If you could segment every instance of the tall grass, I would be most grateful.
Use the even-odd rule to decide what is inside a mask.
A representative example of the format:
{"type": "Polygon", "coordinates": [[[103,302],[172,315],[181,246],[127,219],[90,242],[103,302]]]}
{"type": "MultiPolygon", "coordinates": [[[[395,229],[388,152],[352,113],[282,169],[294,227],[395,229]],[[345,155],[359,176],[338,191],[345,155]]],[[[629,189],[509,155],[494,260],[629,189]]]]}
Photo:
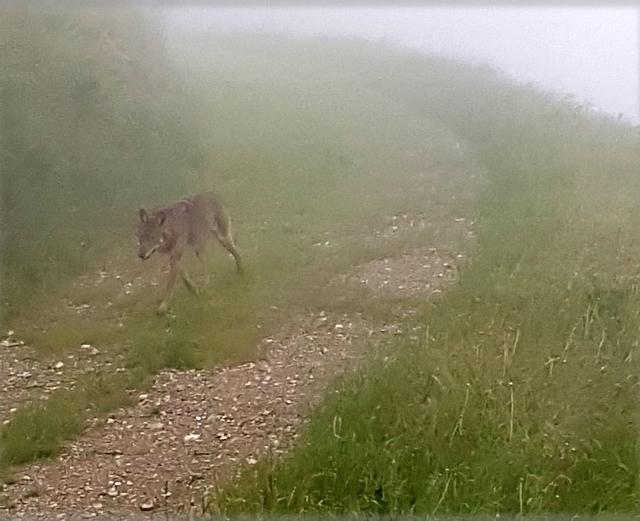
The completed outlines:
{"type": "Polygon", "coordinates": [[[300,446],[280,461],[266,460],[211,497],[211,511],[291,512],[510,513],[561,513],[634,512],[638,510],[637,375],[639,316],[637,238],[640,154],[638,129],[591,114],[553,96],[509,83],[490,71],[430,58],[361,50],[350,71],[362,75],[363,84],[389,95],[416,114],[437,119],[463,137],[488,173],[488,184],[479,213],[478,234],[479,249],[455,291],[421,310],[422,342],[399,341],[356,376],[344,380],[315,415],[300,446]]]}

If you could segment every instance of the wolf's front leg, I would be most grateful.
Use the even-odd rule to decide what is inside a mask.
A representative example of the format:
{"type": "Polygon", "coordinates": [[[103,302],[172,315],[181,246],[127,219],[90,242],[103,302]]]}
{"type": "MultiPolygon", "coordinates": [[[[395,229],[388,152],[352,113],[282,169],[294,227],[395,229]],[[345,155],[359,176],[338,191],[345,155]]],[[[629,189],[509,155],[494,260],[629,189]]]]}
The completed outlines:
{"type": "Polygon", "coordinates": [[[181,257],[178,256],[170,256],[170,267],[165,294],[157,309],[157,313],[161,315],[167,312],[168,308],[168,303],[172,295],[175,285],[179,269],[178,263],[181,257]]]}
{"type": "Polygon", "coordinates": [[[183,269],[181,270],[180,271],[181,277],[184,283],[188,290],[192,292],[195,295],[199,295],[199,289],[194,283],[187,272],[183,269]]]}

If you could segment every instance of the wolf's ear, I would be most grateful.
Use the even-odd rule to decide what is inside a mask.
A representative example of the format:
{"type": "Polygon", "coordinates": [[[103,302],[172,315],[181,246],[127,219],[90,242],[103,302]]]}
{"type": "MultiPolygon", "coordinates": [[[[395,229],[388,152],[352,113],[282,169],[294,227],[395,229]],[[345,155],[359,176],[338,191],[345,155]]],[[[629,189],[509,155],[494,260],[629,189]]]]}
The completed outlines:
{"type": "Polygon", "coordinates": [[[158,223],[159,225],[163,225],[165,223],[166,219],[166,214],[163,212],[158,215],[158,223]]]}
{"type": "Polygon", "coordinates": [[[139,216],[142,223],[143,221],[143,223],[147,221],[148,217],[146,210],[144,208],[140,208],[139,212],[139,216]]]}

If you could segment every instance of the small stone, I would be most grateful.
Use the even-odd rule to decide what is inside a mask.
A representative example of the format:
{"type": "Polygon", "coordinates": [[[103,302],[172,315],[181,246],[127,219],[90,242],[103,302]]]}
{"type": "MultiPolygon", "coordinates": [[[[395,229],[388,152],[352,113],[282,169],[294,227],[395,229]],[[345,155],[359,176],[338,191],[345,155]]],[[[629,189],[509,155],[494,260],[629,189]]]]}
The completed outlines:
{"type": "Polygon", "coordinates": [[[184,438],[183,438],[185,442],[194,441],[199,439],[201,435],[196,433],[192,433],[185,435],[184,438]]]}
{"type": "Polygon", "coordinates": [[[155,506],[153,501],[152,500],[141,502],[139,506],[140,510],[144,511],[148,511],[153,510],[154,506],[155,506]]]}
{"type": "Polygon", "coordinates": [[[164,427],[163,423],[159,422],[155,422],[150,424],[149,425],[149,429],[153,431],[155,431],[162,430],[164,427]]]}
{"type": "Polygon", "coordinates": [[[64,367],[64,363],[61,361],[59,361],[55,363],[53,367],[55,368],[53,369],[59,370],[63,368],[64,367]]]}

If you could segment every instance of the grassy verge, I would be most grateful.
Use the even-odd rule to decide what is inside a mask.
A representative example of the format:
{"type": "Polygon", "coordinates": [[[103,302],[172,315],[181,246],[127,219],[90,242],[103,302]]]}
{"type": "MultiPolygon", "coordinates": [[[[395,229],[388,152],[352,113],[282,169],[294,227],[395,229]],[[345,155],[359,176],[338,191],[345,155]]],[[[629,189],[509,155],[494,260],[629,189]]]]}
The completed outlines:
{"type": "Polygon", "coordinates": [[[416,56],[405,57],[391,53],[364,54],[354,69],[372,79],[369,83],[423,116],[439,119],[463,137],[486,168],[489,184],[478,216],[479,249],[456,290],[421,310],[422,342],[400,341],[356,376],[343,381],[314,417],[302,442],[290,455],[278,461],[265,460],[211,497],[211,511],[237,512],[496,513],[556,513],[637,512],[639,506],[637,420],[639,300],[637,260],[640,246],[637,236],[640,156],[638,129],[582,112],[579,108],[526,88],[512,86],[490,72],[416,56]]]}
{"type": "Polygon", "coordinates": [[[46,401],[31,404],[19,410],[8,424],[2,430],[0,434],[2,445],[0,456],[0,468],[8,468],[12,466],[31,462],[36,459],[49,457],[57,454],[62,443],[80,433],[85,427],[85,422],[90,416],[113,410],[130,402],[130,396],[126,391],[132,383],[130,374],[99,374],[86,377],[75,383],[74,388],[57,392],[46,401]]]}

